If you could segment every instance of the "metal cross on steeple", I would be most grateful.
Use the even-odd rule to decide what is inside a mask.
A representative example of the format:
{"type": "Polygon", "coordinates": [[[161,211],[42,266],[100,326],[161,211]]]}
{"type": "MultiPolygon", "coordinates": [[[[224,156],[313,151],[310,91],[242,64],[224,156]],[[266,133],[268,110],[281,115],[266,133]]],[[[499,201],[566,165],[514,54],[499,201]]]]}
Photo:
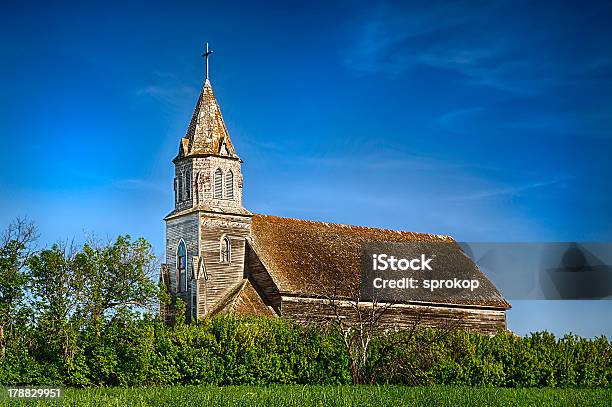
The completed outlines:
{"type": "Polygon", "coordinates": [[[209,50],[208,41],[206,44],[206,49],[205,53],[201,55],[201,56],[205,58],[206,72],[206,74],[205,79],[208,80],[209,78],[209,64],[208,60],[209,56],[210,55],[214,52],[211,50],[209,50]]]}

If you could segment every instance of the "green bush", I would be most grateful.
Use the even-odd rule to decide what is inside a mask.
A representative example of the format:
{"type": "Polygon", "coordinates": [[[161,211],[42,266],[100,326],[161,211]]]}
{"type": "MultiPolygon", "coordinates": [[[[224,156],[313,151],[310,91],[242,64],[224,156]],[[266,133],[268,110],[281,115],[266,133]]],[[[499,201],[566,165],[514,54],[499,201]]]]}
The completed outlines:
{"type": "MultiPolygon", "coordinates": [[[[551,333],[545,332],[535,333],[522,338],[503,331],[492,337],[465,331],[454,331],[432,344],[427,352],[402,352],[401,346],[393,353],[393,357],[385,362],[385,368],[378,372],[374,381],[380,383],[405,384],[431,384],[512,387],[609,387],[612,370],[612,344],[604,337],[589,340],[570,335],[557,339],[551,333]],[[421,376],[421,381],[414,383],[414,374],[398,374],[393,368],[399,366],[406,366],[417,369],[421,376]]],[[[410,350],[428,341],[432,333],[425,330],[412,339],[412,344],[403,346],[410,350]]]]}
{"type": "MultiPolygon", "coordinates": [[[[69,352],[61,350],[57,341],[44,326],[24,326],[22,333],[7,343],[4,356],[0,358],[0,383],[4,385],[59,384],[75,387],[104,386],[149,386],[183,384],[195,385],[348,384],[351,380],[346,353],[339,337],[324,330],[305,327],[281,318],[242,318],[223,316],[190,325],[179,323],[172,327],[165,326],[155,317],[121,314],[107,321],[102,328],[86,326],[67,326],[64,335],[71,335],[69,352]]],[[[503,332],[491,337],[464,331],[452,331],[440,336],[436,330],[425,329],[408,336],[407,332],[396,332],[380,338],[371,346],[367,368],[371,382],[383,384],[426,385],[430,384],[511,387],[608,387],[612,379],[612,344],[604,337],[591,340],[568,335],[558,339],[546,332],[532,334],[522,338],[503,332]]]]}

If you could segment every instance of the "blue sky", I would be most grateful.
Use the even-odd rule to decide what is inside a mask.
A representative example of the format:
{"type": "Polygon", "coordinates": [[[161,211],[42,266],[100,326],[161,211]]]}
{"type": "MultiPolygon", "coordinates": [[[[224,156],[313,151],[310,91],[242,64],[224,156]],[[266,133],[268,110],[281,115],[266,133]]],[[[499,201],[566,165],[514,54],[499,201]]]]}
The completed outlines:
{"type": "MultiPolygon", "coordinates": [[[[123,233],[146,237],[163,254],[164,226],[161,218],[173,208],[172,160],[185,131],[203,80],[202,48],[205,41],[211,42],[211,80],[236,149],[244,161],[244,205],[253,212],[388,228],[450,234],[463,241],[612,241],[612,25],[612,6],[604,3],[432,2],[347,2],[192,3],[140,2],[107,3],[15,2],[4,5],[1,29],[0,100],[0,224],[7,224],[14,216],[27,215],[39,224],[42,244],[92,234],[111,237],[123,233]]],[[[516,301],[509,315],[510,328],[520,333],[544,328],[561,334],[569,329],[584,335],[612,334],[610,301],[549,303],[516,301]]]]}

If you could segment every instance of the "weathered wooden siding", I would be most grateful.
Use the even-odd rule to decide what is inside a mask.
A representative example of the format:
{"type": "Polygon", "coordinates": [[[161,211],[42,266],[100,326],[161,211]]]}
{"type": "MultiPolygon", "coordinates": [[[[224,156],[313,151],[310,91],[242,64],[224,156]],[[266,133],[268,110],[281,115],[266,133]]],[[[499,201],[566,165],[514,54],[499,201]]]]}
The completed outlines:
{"type": "MultiPolygon", "coordinates": [[[[464,328],[486,334],[494,334],[499,330],[506,329],[505,311],[500,309],[472,308],[441,306],[433,306],[409,304],[397,304],[384,311],[380,321],[380,325],[402,329],[411,328],[415,323],[422,327],[457,328],[464,328]]],[[[306,324],[323,321],[327,319],[336,318],[328,300],[283,295],[281,311],[283,316],[293,319],[300,323],[306,324]]],[[[336,308],[341,317],[354,319],[356,315],[349,302],[338,302],[336,308]]],[[[363,307],[372,307],[371,303],[363,303],[363,307]]]]}
{"type": "Polygon", "coordinates": [[[192,269],[192,257],[198,255],[199,248],[198,233],[198,215],[194,213],[183,216],[166,220],[166,263],[168,267],[168,274],[171,292],[176,293],[177,286],[176,275],[177,270],[176,265],[176,254],[179,243],[181,239],[185,242],[187,253],[187,278],[188,288],[187,292],[181,292],[177,295],[184,300],[189,305],[191,304],[189,293],[192,289],[190,280],[190,276],[192,269]]]}
{"type": "Polygon", "coordinates": [[[237,216],[201,213],[200,226],[201,243],[200,248],[200,254],[204,259],[208,280],[204,281],[204,277],[200,277],[200,293],[198,314],[203,317],[206,313],[206,309],[211,309],[228,291],[242,280],[244,274],[245,240],[250,233],[250,218],[237,216]],[[221,262],[220,250],[222,240],[225,236],[230,240],[231,248],[231,260],[229,264],[221,262]]]}

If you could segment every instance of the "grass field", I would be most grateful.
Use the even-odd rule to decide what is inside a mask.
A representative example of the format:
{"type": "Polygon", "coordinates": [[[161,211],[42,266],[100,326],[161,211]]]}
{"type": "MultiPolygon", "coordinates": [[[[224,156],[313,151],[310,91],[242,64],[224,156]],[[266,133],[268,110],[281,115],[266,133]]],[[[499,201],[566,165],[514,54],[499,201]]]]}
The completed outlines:
{"type": "MultiPolygon", "coordinates": [[[[411,387],[389,386],[278,386],[256,387],[244,386],[230,387],[188,386],[182,387],[176,386],[164,388],[127,388],[67,389],[63,402],[37,402],[36,405],[112,406],[293,406],[297,407],[318,406],[388,406],[392,407],[407,406],[456,406],[460,405],[477,406],[612,406],[612,389],[517,389],[458,387],[411,387]]],[[[0,401],[1,406],[33,405],[32,402],[5,401],[0,401]]]]}

